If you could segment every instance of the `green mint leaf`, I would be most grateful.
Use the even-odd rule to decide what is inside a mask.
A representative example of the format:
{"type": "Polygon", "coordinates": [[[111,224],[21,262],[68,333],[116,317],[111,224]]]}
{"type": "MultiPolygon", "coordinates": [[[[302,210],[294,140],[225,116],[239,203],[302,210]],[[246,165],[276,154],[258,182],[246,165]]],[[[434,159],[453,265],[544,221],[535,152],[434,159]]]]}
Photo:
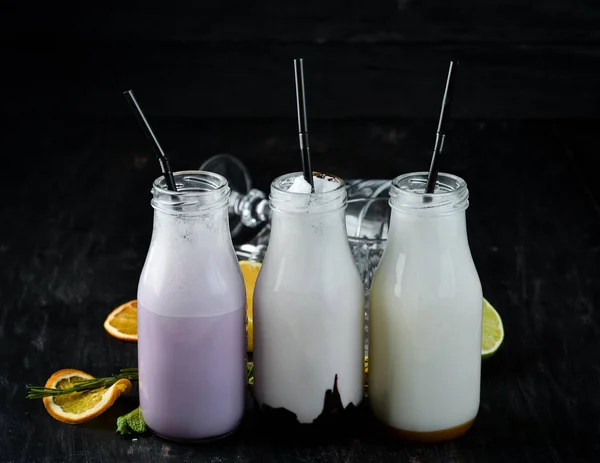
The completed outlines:
{"type": "Polygon", "coordinates": [[[144,420],[142,415],[141,408],[139,407],[129,413],[118,418],[117,421],[117,428],[116,432],[122,435],[132,434],[136,433],[141,434],[147,432],[147,426],[144,420]]]}
{"type": "Polygon", "coordinates": [[[130,428],[134,431],[138,433],[145,433],[147,430],[147,426],[143,418],[141,408],[139,407],[134,410],[125,416],[128,424],[130,428]]]}
{"type": "Polygon", "coordinates": [[[117,418],[117,428],[116,433],[123,435],[127,435],[132,433],[131,429],[127,423],[125,416],[121,416],[117,418]]]}

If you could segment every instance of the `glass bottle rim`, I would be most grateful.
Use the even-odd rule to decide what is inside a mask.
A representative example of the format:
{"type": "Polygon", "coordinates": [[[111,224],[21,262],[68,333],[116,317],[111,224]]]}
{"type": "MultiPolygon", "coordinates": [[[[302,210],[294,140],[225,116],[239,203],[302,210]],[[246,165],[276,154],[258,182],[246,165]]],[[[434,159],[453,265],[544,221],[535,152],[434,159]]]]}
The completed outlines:
{"type": "Polygon", "coordinates": [[[230,191],[226,178],[219,174],[207,171],[188,170],[174,172],[173,175],[178,191],[169,190],[163,175],[154,180],[152,190],[153,198],[151,203],[155,210],[176,215],[194,215],[203,214],[223,207],[227,207],[229,199],[230,191]]]}
{"type": "Polygon", "coordinates": [[[271,189],[269,197],[269,204],[272,210],[288,213],[318,214],[331,212],[345,208],[347,200],[347,194],[344,180],[338,176],[317,172],[313,172],[313,176],[337,182],[336,188],[325,192],[305,193],[290,191],[289,190],[295,179],[303,176],[303,172],[292,172],[280,176],[274,179],[271,183],[271,189]]]}
{"type": "Polygon", "coordinates": [[[436,190],[432,193],[424,193],[427,184],[428,172],[421,171],[403,174],[394,178],[390,190],[390,197],[389,204],[393,209],[416,213],[439,214],[445,214],[453,212],[463,211],[469,206],[469,192],[465,180],[455,175],[439,171],[436,183],[436,190]]]}
{"type": "MultiPolygon", "coordinates": [[[[225,177],[219,174],[210,171],[192,170],[172,172],[178,191],[169,190],[166,183],[164,175],[157,177],[153,183],[153,188],[158,192],[164,194],[177,196],[186,195],[208,195],[225,188],[229,186],[225,177]],[[183,181],[188,181],[193,177],[200,177],[203,176],[207,179],[213,179],[212,183],[204,180],[200,180],[212,188],[201,189],[187,186],[183,181]]],[[[197,178],[193,181],[199,181],[197,178]]]]}
{"type": "MultiPolygon", "coordinates": [[[[303,175],[303,172],[291,172],[293,173],[284,174],[274,179],[271,184],[271,188],[281,193],[299,196],[306,196],[306,193],[295,192],[291,192],[281,186],[285,183],[289,184],[288,189],[293,180],[303,175]]],[[[334,175],[317,172],[313,172],[313,176],[320,178],[331,179],[339,182],[335,189],[324,192],[316,193],[311,193],[311,196],[316,197],[330,195],[340,190],[345,188],[345,183],[343,179],[334,175]]]]}

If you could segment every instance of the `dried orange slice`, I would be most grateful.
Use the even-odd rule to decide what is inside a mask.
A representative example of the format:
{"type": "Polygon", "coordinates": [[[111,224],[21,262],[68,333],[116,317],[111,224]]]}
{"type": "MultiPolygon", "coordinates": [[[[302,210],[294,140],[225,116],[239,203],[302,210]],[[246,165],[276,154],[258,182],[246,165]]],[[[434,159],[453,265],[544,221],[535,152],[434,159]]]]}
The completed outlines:
{"type": "Polygon", "coordinates": [[[112,336],[122,340],[133,341],[138,341],[137,318],[137,300],[132,300],[125,303],[115,309],[109,314],[104,323],[105,330],[112,336]]]}
{"type": "MultiPolygon", "coordinates": [[[[71,424],[82,423],[98,416],[108,409],[121,394],[125,394],[131,390],[132,384],[128,379],[120,379],[108,388],[100,388],[88,391],[45,397],[43,399],[44,406],[50,415],[59,421],[71,424]]],[[[94,379],[94,377],[82,371],[73,369],[64,369],[56,372],[49,378],[45,385],[46,388],[57,388],[62,389],[71,387],[78,382],[94,379]]]]}
{"type": "Polygon", "coordinates": [[[248,342],[247,349],[249,352],[253,352],[253,294],[259,272],[262,264],[260,262],[244,260],[240,261],[240,265],[244,280],[246,291],[246,300],[247,304],[246,308],[247,324],[247,336],[248,342]]]}

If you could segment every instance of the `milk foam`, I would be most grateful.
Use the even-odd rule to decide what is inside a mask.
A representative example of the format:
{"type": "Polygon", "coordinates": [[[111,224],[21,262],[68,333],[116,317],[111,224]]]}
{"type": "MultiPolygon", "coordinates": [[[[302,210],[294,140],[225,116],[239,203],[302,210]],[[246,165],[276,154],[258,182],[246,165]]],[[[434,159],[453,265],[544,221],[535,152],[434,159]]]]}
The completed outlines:
{"type": "Polygon", "coordinates": [[[282,207],[289,212],[308,212],[309,207],[314,212],[324,212],[324,209],[320,211],[314,208],[322,206],[328,210],[330,210],[342,207],[345,200],[345,196],[332,196],[328,194],[333,192],[341,188],[343,183],[339,178],[323,175],[313,176],[314,193],[311,193],[311,189],[309,184],[303,177],[302,172],[288,175],[278,186],[280,189],[274,201],[274,196],[272,191],[271,198],[271,206],[277,208],[282,207]],[[285,192],[285,200],[281,196],[281,192],[285,192]]]}
{"type": "MultiPolygon", "coordinates": [[[[335,190],[341,183],[333,177],[313,176],[313,181],[315,192],[315,194],[320,194],[329,192],[335,190]]],[[[297,176],[294,180],[291,186],[287,191],[293,193],[311,194],[311,185],[305,180],[303,176],[297,176]]]]}
{"type": "Polygon", "coordinates": [[[232,248],[225,218],[210,215],[197,217],[179,217],[156,212],[152,240],[138,288],[139,298],[144,300],[146,309],[157,314],[172,317],[207,317],[225,314],[239,309],[243,302],[244,285],[241,281],[239,266],[232,248]]]}
{"type": "MultiPolygon", "coordinates": [[[[298,176],[300,177],[295,178],[293,183],[288,190],[288,192],[296,193],[309,194],[311,193],[311,187],[309,183],[305,180],[303,176],[298,176]]],[[[313,177],[313,183],[315,178],[313,177]]]]}

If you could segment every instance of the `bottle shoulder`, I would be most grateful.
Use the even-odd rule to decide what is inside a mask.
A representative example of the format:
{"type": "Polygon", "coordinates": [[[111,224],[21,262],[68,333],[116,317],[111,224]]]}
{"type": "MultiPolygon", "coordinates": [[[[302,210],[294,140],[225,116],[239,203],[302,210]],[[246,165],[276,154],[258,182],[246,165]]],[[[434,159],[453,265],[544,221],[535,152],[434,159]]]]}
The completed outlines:
{"type": "Polygon", "coordinates": [[[230,250],[226,249],[203,253],[176,253],[154,252],[150,249],[140,276],[138,291],[142,293],[162,294],[185,295],[198,299],[204,294],[211,297],[230,293],[232,294],[245,293],[244,281],[238,261],[232,246],[230,250]]]}
{"type": "Polygon", "coordinates": [[[464,290],[477,293],[481,291],[481,284],[476,267],[469,249],[450,249],[440,252],[435,252],[428,250],[421,252],[415,252],[405,248],[387,245],[378,267],[374,275],[372,291],[375,287],[391,289],[396,292],[402,291],[428,293],[434,292],[439,289],[451,292],[464,290]]]}
{"type": "Polygon", "coordinates": [[[363,286],[357,269],[350,251],[337,254],[316,253],[304,254],[296,252],[279,253],[267,250],[257,282],[257,291],[266,290],[271,290],[275,288],[291,290],[295,288],[299,291],[312,292],[316,291],[323,292],[340,291],[346,288],[356,287],[362,290],[363,286]]]}

